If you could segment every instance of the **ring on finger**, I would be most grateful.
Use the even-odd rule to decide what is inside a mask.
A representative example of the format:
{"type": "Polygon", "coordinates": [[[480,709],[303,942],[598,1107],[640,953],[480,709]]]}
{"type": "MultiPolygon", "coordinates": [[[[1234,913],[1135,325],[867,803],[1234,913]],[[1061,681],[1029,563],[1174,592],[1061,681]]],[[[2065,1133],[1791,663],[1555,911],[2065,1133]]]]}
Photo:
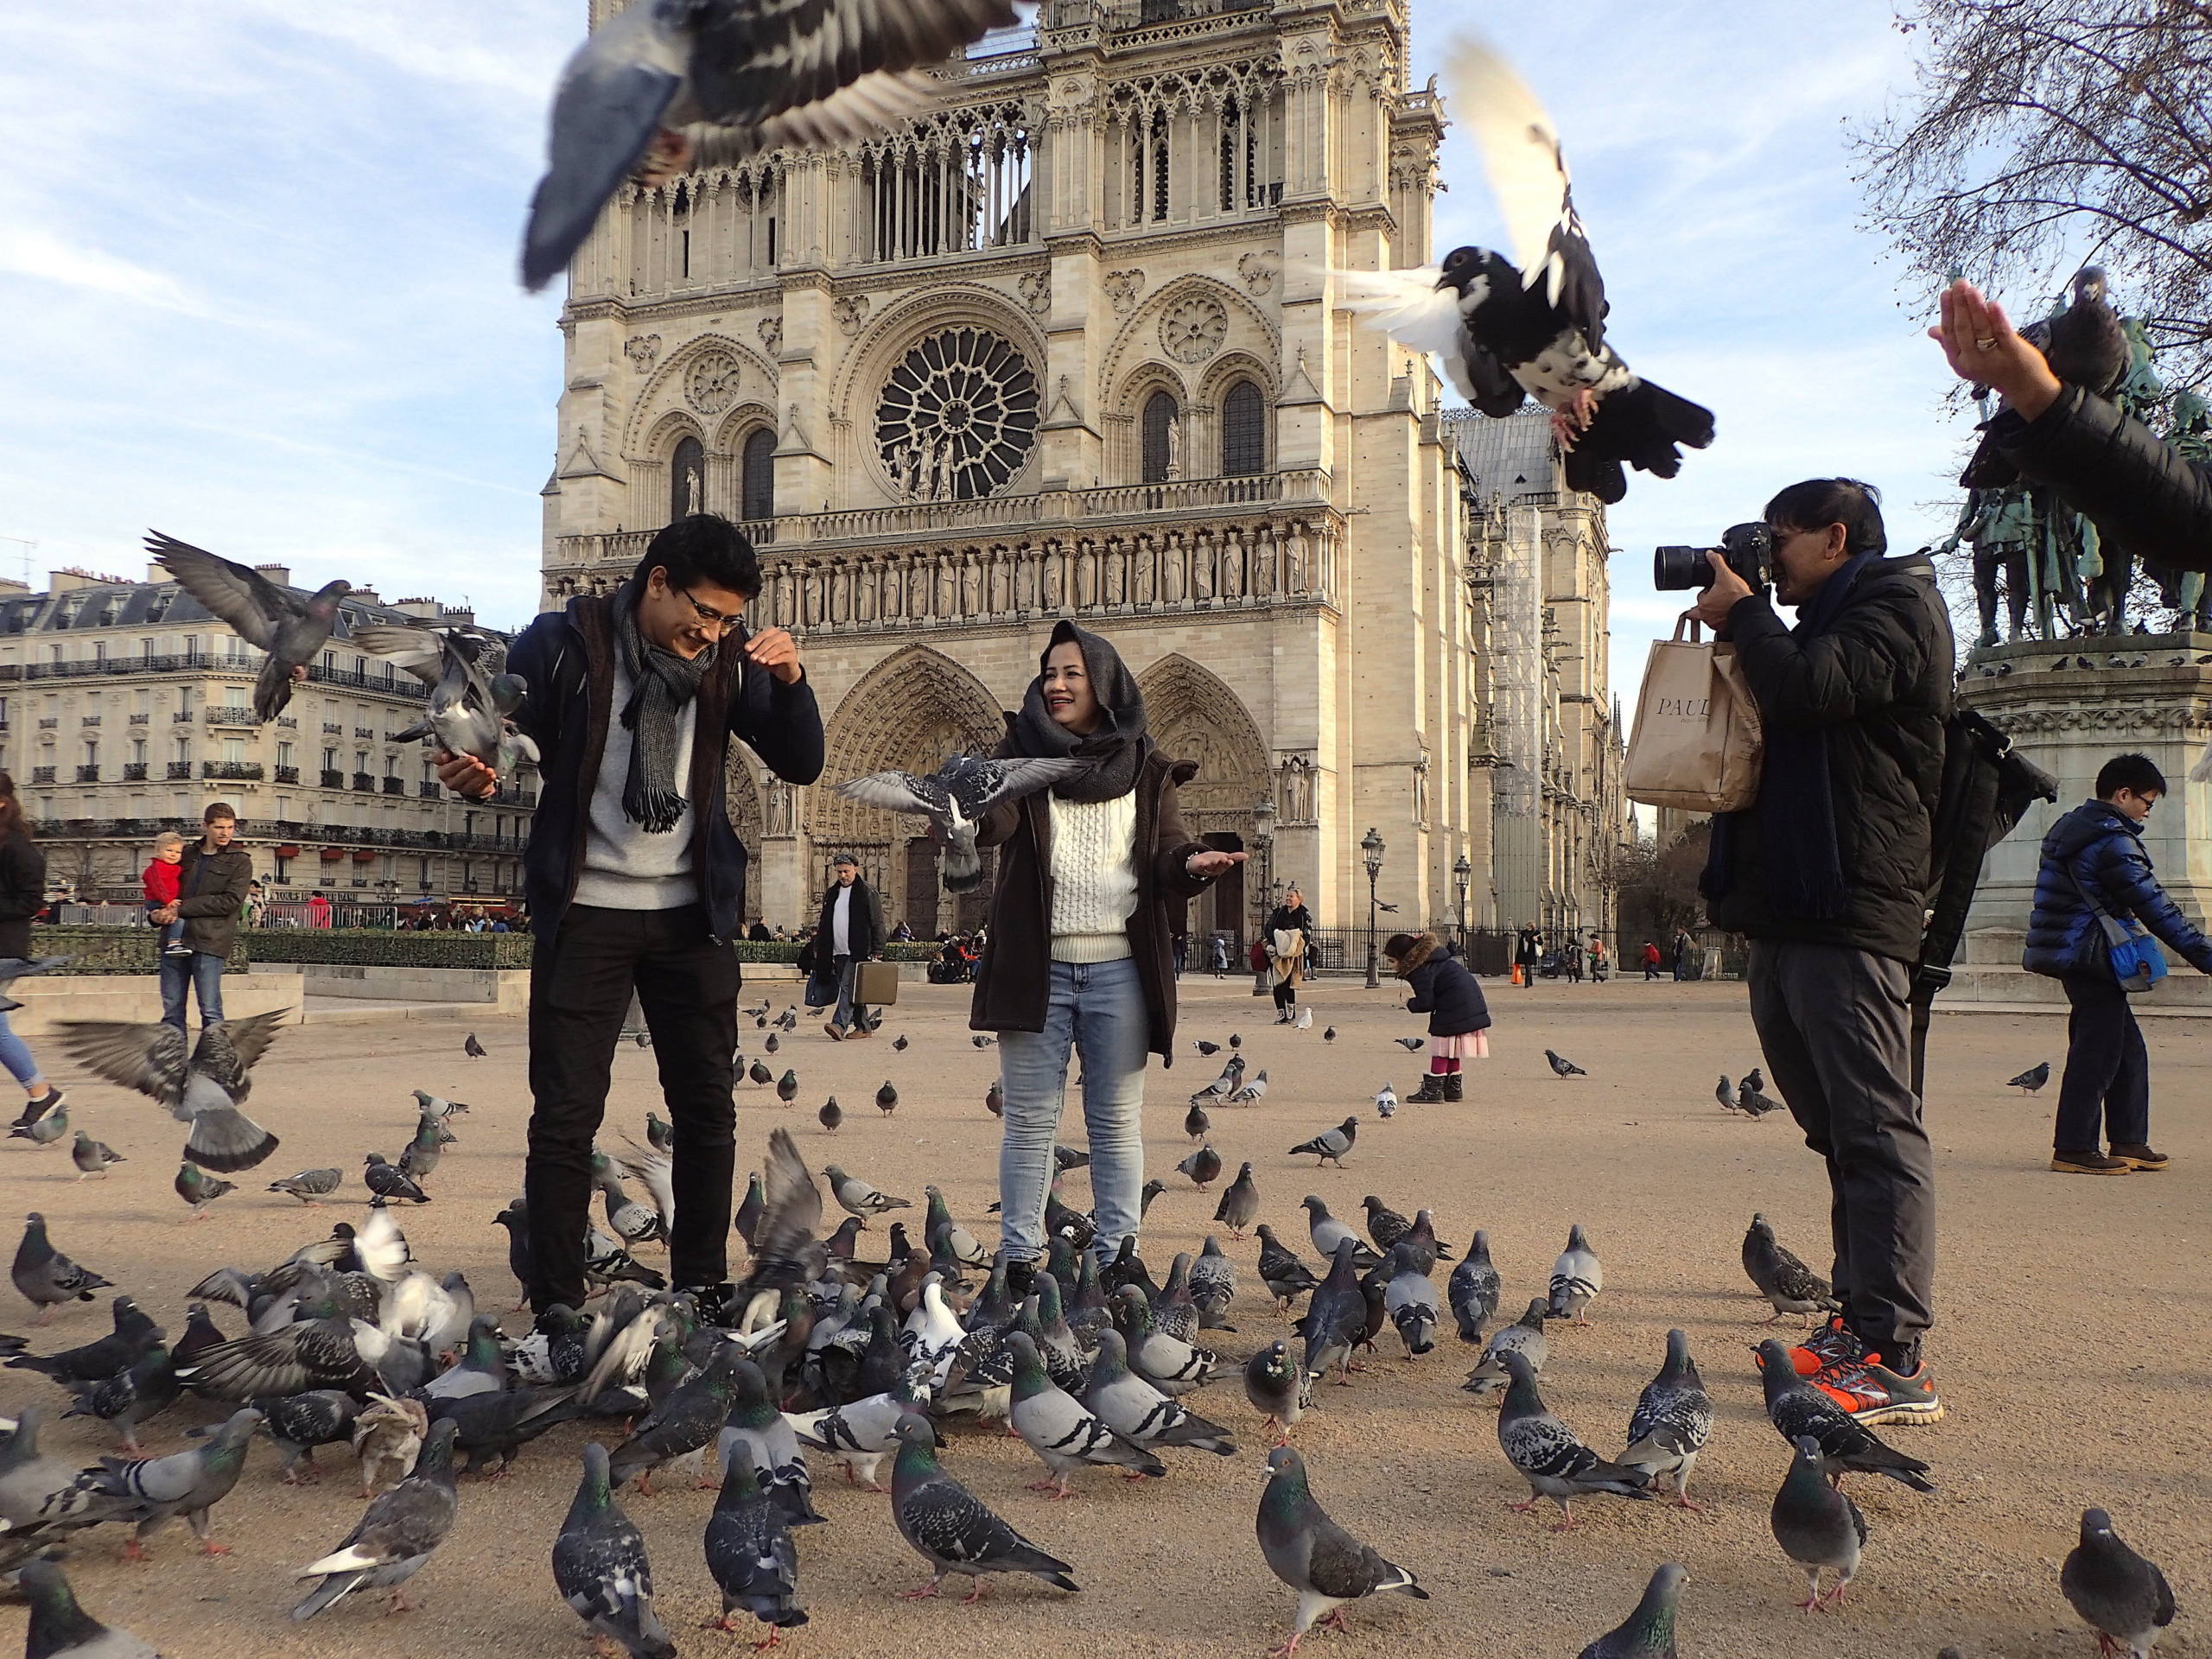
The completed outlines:
{"type": "Polygon", "coordinates": [[[1974,344],[1977,350],[1986,352],[1993,350],[1998,343],[1994,336],[1983,336],[1976,339],[1974,344]]]}

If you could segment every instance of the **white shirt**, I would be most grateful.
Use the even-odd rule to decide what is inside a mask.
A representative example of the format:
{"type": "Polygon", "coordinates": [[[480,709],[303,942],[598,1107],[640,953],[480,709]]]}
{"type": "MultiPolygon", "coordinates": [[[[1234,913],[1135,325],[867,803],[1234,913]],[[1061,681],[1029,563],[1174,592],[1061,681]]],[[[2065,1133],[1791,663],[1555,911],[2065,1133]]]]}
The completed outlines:
{"type": "Polygon", "coordinates": [[[832,906],[832,931],[833,955],[851,955],[849,918],[853,892],[852,885],[840,885],[832,906]]]}

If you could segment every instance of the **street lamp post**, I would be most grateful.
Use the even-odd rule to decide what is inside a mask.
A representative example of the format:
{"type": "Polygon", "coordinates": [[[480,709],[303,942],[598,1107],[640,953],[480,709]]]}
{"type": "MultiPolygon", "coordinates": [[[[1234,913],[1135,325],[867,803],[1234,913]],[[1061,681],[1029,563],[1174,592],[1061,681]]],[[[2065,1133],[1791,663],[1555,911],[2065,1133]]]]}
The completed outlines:
{"type": "MultiPolygon", "coordinates": [[[[1261,855],[1261,866],[1255,899],[1255,909],[1258,918],[1253,938],[1263,936],[1274,901],[1272,875],[1272,848],[1277,810],[1271,795],[1262,798],[1254,807],[1253,841],[1261,855]]],[[[1255,971],[1255,995],[1264,995],[1268,991],[1268,968],[1264,964],[1255,971]]]]}
{"type": "Polygon", "coordinates": [[[1466,918],[1467,898],[1471,872],[1471,863],[1463,851],[1456,859],[1452,868],[1457,886],[1458,901],[1457,920],[1462,958],[1466,955],[1466,918]]]}
{"type": "Polygon", "coordinates": [[[1379,981],[1376,933],[1376,887],[1386,845],[1375,829],[1370,828],[1360,844],[1370,883],[1370,909],[1368,920],[1366,987],[1371,989],[1378,988],[1379,981]]]}

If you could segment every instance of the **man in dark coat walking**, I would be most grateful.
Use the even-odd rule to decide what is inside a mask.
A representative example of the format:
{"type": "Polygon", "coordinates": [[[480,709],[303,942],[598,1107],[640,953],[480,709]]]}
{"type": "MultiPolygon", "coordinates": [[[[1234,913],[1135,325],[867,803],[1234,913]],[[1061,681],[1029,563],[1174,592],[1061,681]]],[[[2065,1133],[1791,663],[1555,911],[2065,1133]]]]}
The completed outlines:
{"type": "Polygon", "coordinates": [[[823,1030],[834,1040],[870,1037],[880,1020],[855,998],[857,964],[881,955],[884,931],[880,904],[874,889],[861,878],[856,857],[842,851],[832,858],[833,882],[823,896],[810,946],[818,973],[835,985],[834,1009],[823,1030]]]}
{"type": "Polygon", "coordinates": [[[1853,480],[1827,478],[1789,486],[1764,509],[1775,543],[1776,598],[1799,609],[1794,629],[1722,559],[1694,611],[1729,639],[1758,705],[1766,741],[1759,793],[1750,809],[1716,817],[1702,886],[1714,925],[1748,935],[1750,1007],[1768,1065],[1808,1145],[1826,1160],[1831,1188],[1834,1291],[1845,1311],[1791,1357],[1800,1370],[1862,1422],[1934,1422],[1943,1411],[1920,1346],[1932,1319],[1935,1227],[1932,1154],[1911,1080],[1909,993],[1932,870],[1933,820],[1952,699],[1954,648],[1948,613],[1926,557],[1884,558],[1886,538],[1875,493],[1853,480]]]}

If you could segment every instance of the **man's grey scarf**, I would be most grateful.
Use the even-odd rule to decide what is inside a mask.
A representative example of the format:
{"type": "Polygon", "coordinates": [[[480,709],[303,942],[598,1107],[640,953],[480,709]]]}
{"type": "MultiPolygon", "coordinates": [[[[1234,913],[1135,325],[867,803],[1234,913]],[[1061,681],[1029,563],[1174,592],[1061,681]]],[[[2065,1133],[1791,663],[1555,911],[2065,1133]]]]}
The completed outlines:
{"type": "Polygon", "coordinates": [[[621,803],[626,817],[648,834],[671,833],[681,821],[687,802],[677,785],[676,768],[681,715],[717,657],[718,645],[690,659],[645,641],[637,624],[638,587],[633,582],[619,592],[614,607],[615,640],[632,689],[619,718],[633,736],[621,803]]]}

